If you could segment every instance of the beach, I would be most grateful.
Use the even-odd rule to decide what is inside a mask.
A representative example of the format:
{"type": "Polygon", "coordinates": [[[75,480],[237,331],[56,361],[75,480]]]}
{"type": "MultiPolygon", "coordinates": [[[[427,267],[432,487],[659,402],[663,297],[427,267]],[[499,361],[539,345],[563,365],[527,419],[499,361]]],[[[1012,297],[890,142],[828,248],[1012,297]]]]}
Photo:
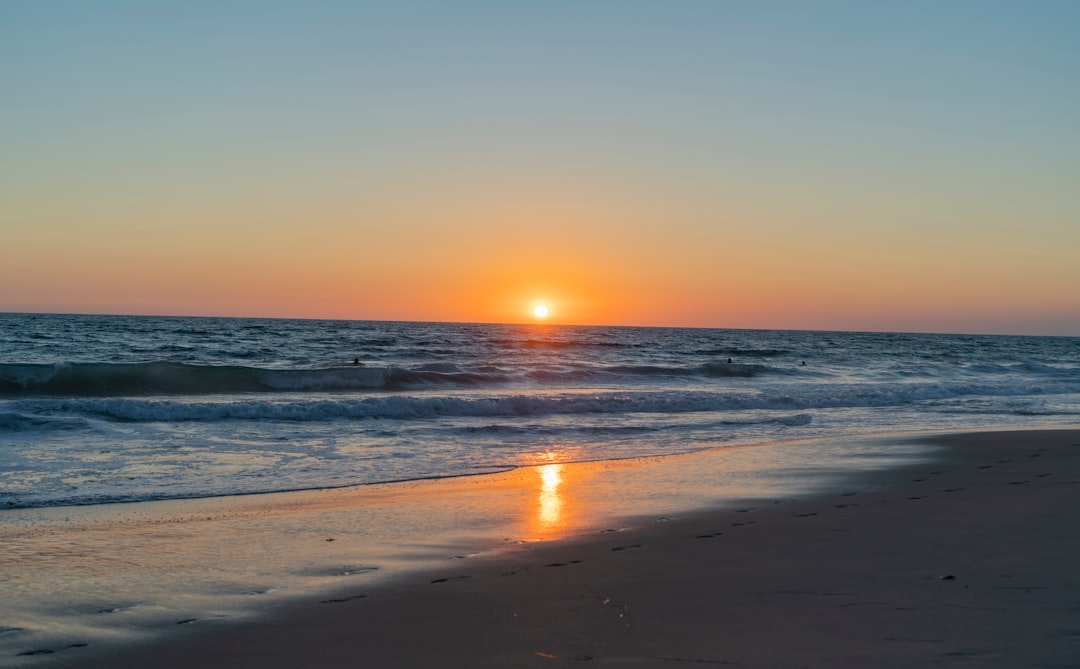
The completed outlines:
{"type": "Polygon", "coordinates": [[[747,667],[1080,667],[1080,237],[1077,2],[906,3],[800,2],[314,2],[309,3],[9,2],[0,7],[6,130],[0,195],[0,669],[747,667]]]}
{"type": "MultiPolygon", "coordinates": [[[[1079,338],[1011,336],[44,314],[0,314],[0,404],[0,665],[20,668],[163,665],[164,660],[226,666],[371,665],[517,666],[550,662],[808,664],[943,658],[986,664],[977,642],[949,632],[961,613],[987,608],[1029,621],[1010,604],[933,600],[934,593],[1050,596],[1068,589],[1013,591],[999,581],[1012,573],[1020,589],[1032,582],[1018,566],[980,575],[947,553],[1003,556],[999,543],[1031,532],[1054,539],[1047,552],[1059,557],[1067,520],[1043,523],[1025,504],[1068,509],[1065,465],[1012,473],[1053,429],[1075,429],[1080,411],[1079,338]],[[1015,442],[1022,455],[991,455],[1002,429],[1033,431],[1015,442]],[[969,446],[942,442],[944,434],[980,433],[969,446]],[[976,496],[979,481],[1010,477],[976,496]],[[1030,525],[1008,525],[1016,507],[1030,525]]],[[[1074,628],[1062,623],[1042,648],[1059,649],[1074,628]]],[[[1054,443],[1053,456],[1064,463],[1069,447],[1054,443]]],[[[1051,457],[1049,450],[1029,460],[1034,468],[1051,457]]]]}
{"type": "MultiPolygon", "coordinates": [[[[184,622],[143,642],[60,648],[25,659],[28,665],[66,667],[238,667],[369,666],[373,667],[744,666],[753,667],[1080,666],[1080,578],[1075,569],[1080,549],[1074,530],[1080,520],[1080,429],[1047,429],[911,437],[932,448],[912,462],[833,477],[825,488],[794,497],[772,492],[741,505],[694,509],[663,516],[604,517],[613,525],[572,522],[563,534],[481,553],[418,563],[391,578],[351,584],[292,601],[245,620],[211,619],[184,622]]],[[[477,477],[466,486],[468,499],[513,487],[497,477],[477,477]]],[[[672,465],[654,461],[606,470],[616,480],[672,465]]],[[[451,505],[462,480],[434,484],[435,496],[442,483],[451,505]]],[[[690,457],[674,467],[692,471],[709,462],[690,457]]],[[[533,522],[545,512],[540,498],[533,522]]],[[[603,464],[567,465],[588,470],[603,464]]]]}

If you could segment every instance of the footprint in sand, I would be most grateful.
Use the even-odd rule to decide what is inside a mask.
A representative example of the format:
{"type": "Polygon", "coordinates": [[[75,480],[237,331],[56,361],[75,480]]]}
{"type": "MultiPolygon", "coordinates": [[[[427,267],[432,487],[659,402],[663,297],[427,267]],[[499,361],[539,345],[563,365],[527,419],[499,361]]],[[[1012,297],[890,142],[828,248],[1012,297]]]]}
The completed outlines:
{"type": "Polygon", "coordinates": [[[349,576],[367,573],[378,570],[378,567],[372,567],[354,567],[346,568],[334,574],[338,576],[349,576]]]}
{"type": "Polygon", "coordinates": [[[430,584],[445,583],[451,581],[468,579],[471,576],[467,575],[461,575],[463,576],[450,577],[438,578],[431,581],[430,580],[430,584]]]}
{"type": "Polygon", "coordinates": [[[50,654],[60,651],[70,649],[87,647],[90,644],[84,643],[74,643],[59,649],[37,649],[16,654],[19,656],[36,656],[50,654]]]}
{"type": "Polygon", "coordinates": [[[176,625],[188,625],[200,622],[211,620],[218,620],[223,619],[228,617],[224,615],[216,615],[214,616],[210,616],[199,618],[199,617],[183,619],[175,622],[176,625]]]}
{"type": "Polygon", "coordinates": [[[102,614],[109,614],[116,613],[130,609],[136,605],[120,605],[114,607],[104,608],[97,611],[97,613],[102,614]]]}
{"type": "Polygon", "coordinates": [[[330,599],[319,601],[323,604],[336,603],[342,603],[359,599],[363,599],[367,597],[366,593],[357,595],[346,597],[330,599]]]}
{"type": "Polygon", "coordinates": [[[643,545],[639,544],[635,544],[631,545],[611,547],[611,551],[616,552],[629,550],[640,549],[644,547],[643,545]]]}
{"type": "Polygon", "coordinates": [[[583,560],[572,560],[565,562],[559,562],[546,564],[545,567],[560,567],[567,566],[573,564],[580,564],[583,560]]]}

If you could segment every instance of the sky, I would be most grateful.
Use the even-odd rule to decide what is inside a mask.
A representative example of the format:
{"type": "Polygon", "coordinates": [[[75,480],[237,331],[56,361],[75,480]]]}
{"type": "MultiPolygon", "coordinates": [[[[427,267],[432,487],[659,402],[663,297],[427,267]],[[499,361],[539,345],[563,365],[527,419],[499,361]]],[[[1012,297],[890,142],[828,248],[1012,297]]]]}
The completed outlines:
{"type": "Polygon", "coordinates": [[[2,0],[0,12],[0,311],[248,316],[473,322],[527,322],[537,304],[548,305],[550,322],[586,324],[1080,335],[1080,3],[1070,1],[914,0],[893,3],[792,0],[608,0],[369,2],[2,0]]]}

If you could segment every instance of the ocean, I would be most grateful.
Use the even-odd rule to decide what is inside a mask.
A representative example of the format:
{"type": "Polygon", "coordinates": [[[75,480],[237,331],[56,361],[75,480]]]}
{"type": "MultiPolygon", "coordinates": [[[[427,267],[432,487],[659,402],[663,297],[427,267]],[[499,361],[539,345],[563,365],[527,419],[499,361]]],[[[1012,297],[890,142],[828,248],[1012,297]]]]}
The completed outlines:
{"type": "Polygon", "coordinates": [[[497,472],[541,462],[572,462],[656,456],[791,440],[947,429],[1076,424],[1080,415],[1080,338],[1052,337],[481,324],[84,315],[0,314],[0,508],[29,508],[280,492],[497,472]]]}

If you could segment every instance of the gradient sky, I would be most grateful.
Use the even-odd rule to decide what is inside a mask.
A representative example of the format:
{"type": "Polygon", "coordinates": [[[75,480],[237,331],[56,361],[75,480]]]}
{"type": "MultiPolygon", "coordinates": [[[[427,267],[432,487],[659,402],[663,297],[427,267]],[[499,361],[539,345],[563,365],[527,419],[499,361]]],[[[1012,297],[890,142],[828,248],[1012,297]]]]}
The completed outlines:
{"type": "Polygon", "coordinates": [[[0,311],[211,315],[521,322],[543,301],[557,323],[1053,334],[1080,334],[1080,2],[909,1],[896,3],[803,1],[287,2],[4,1],[0,9],[0,311]]]}

